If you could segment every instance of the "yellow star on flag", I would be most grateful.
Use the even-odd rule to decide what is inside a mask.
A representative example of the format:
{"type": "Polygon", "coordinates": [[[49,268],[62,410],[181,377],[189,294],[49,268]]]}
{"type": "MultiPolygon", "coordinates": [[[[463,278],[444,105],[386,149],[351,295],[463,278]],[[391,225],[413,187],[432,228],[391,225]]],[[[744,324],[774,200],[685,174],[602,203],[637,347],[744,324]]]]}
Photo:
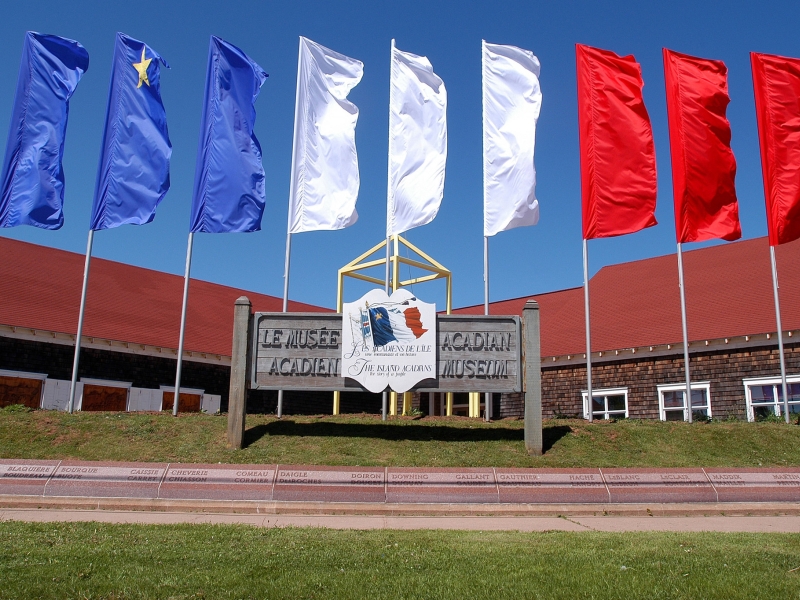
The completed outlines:
{"type": "Polygon", "coordinates": [[[145,47],[142,48],[141,62],[136,63],[131,63],[138,73],[138,81],[137,88],[140,88],[143,82],[149,86],[149,81],[147,73],[147,70],[152,60],[151,58],[145,58],[145,47]]]}

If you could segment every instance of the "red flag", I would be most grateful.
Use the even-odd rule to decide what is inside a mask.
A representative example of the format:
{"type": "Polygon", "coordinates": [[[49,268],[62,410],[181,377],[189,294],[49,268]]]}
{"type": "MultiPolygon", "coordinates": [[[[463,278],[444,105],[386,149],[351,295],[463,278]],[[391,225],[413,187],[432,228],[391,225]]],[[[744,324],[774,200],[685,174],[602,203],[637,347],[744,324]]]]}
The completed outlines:
{"type": "Polygon", "coordinates": [[[643,83],[640,66],[632,56],[620,57],[613,52],[576,44],[583,225],[583,239],[617,236],[634,232],[657,224],[654,213],[656,204],[656,165],[651,123],[642,98],[643,83]]]}
{"type": "Polygon", "coordinates": [[[727,69],[722,61],[702,59],[664,49],[663,49],[672,168],[676,236],[679,243],[701,241],[719,238],[730,241],[741,238],[741,231],[735,187],[736,162],[730,146],[731,130],[726,115],[726,108],[730,101],[727,83],[727,69]]]}
{"type": "Polygon", "coordinates": [[[751,53],[751,61],[766,203],[770,246],[775,246],[800,238],[800,59],[763,54],[751,53]]]}

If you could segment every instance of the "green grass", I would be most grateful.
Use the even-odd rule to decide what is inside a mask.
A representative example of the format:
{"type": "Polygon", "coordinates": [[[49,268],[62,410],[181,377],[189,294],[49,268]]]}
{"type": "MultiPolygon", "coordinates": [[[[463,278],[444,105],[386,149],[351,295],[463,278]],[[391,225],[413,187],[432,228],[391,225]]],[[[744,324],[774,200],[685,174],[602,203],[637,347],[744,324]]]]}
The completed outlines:
{"type": "Polygon", "coordinates": [[[77,413],[73,415],[52,411],[20,412],[0,409],[0,458],[64,459],[184,462],[260,463],[396,466],[594,467],[782,466],[800,465],[800,427],[781,423],[705,422],[692,423],[643,421],[595,422],[561,419],[547,421],[544,426],[545,456],[529,458],[524,451],[522,421],[508,420],[489,423],[460,417],[415,419],[404,417],[382,423],[376,415],[354,415],[315,417],[290,416],[280,420],[270,416],[247,415],[246,449],[236,451],[226,448],[226,420],[225,416],[148,414],[122,413],[77,413]]]}
{"type": "Polygon", "coordinates": [[[249,526],[189,525],[152,526],[87,523],[36,524],[7,522],[0,524],[0,598],[452,598],[456,599],[491,598],[615,598],[800,599],[800,560],[800,536],[787,534],[651,533],[548,532],[542,533],[434,531],[342,531],[319,529],[261,529],[249,526]]]}

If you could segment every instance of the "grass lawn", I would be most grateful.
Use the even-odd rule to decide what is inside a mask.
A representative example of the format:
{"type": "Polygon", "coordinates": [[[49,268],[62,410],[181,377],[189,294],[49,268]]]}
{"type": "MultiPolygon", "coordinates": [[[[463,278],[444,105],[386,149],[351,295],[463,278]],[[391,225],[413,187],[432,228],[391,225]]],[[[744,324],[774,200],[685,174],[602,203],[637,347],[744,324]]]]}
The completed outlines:
{"type": "Polygon", "coordinates": [[[318,416],[290,416],[281,420],[265,415],[248,415],[245,449],[236,451],[226,448],[226,416],[220,416],[119,413],[77,413],[73,415],[54,411],[16,412],[7,408],[0,410],[0,458],[70,459],[140,461],[409,466],[582,467],[643,466],[683,467],[692,466],[800,466],[800,426],[780,423],[708,422],[695,423],[642,421],[596,422],[560,419],[544,422],[545,456],[529,458],[524,451],[522,422],[514,419],[489,423],[460,417],[415,419],[403,416],[383,424],[377,415],[318,416]]]}
{"type": "Polygon", "coordinates": [[[4,521],[0,527],[0,598],[455,598],[562,598],[785,599],[800,598],[800,536],[787,534],[653,533],[549,533],[418,531],[340,531],[308,528],[262,529],[246,526],[192,525],[146,526],[87,523],[31,524],[4,521]]]}

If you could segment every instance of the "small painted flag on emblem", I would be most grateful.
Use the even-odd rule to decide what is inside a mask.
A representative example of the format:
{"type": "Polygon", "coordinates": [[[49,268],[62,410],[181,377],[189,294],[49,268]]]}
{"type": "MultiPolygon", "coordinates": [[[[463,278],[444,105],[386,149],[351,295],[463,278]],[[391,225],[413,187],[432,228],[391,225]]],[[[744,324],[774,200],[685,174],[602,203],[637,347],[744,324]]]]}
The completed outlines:
{"type": "Polygon", "coordinates": [[[378,306],[369,308],[369,313],[374,345],[382,346],[394,341],[402,343],[415,341],[427,331],[423,326],[419,309],[415,307],[410,307],[403,310],[397,307],[390,307],[378,306]]]}

